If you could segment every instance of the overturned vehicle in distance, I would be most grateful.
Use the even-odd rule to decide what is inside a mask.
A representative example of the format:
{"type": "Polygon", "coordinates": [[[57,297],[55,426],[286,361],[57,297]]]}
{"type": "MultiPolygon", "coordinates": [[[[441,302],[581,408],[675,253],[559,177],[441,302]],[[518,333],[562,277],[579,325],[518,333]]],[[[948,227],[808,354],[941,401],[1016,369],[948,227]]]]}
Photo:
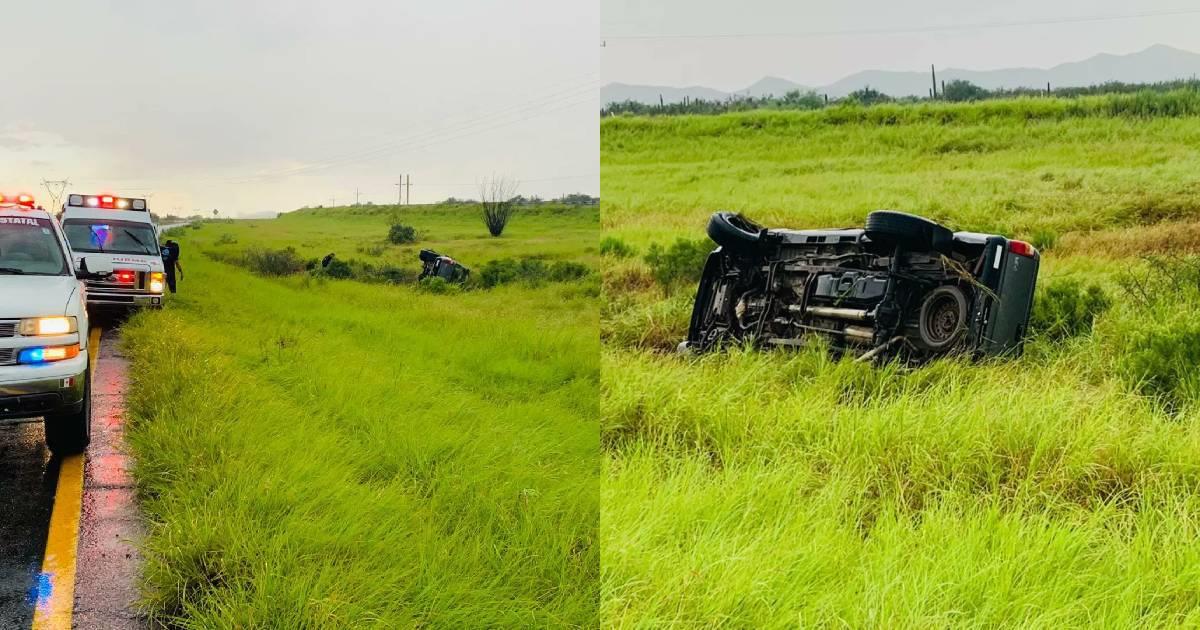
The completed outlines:
{"type": "Polygon", "coordinates": [[[469,278],[470,270],[450,257],[442,255],[432,250],[422,249],[418,254],[423,266],[418,281],[427,277],[439,277],[450,283],[463,283],[469,278]]]}
{"type": "Polygon", "coordinates": [[[912,364],[951,354],[986,355],[1015,355],[1021,352],[1032,306],[1040,255],[1030,243],[990,234],[956,232],[928,219],[892,210],[869,213],[864,229],[795,230],[764,228],[735,213],[717,212],[709,222],[707,233],[719,246],[707,258],[695,301],[688,336],[680,350],[707,351],[732,343],[752,342],[761,346],[801,346],[814,335],[824,337],[836,353],[858,356],[861,360],[897,358],[912,364]]]}

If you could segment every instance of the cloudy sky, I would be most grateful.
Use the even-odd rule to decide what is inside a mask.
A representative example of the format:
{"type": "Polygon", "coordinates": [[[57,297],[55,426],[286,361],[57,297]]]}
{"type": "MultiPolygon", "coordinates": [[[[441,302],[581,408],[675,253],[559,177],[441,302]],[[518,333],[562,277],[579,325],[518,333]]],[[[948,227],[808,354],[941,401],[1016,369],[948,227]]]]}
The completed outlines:
{"type": "Polygon", "coordinates": [[[560,0],[396,2],[388,0],[107,0],[6,3],[0,53],[6,61],[0,105],[0,192],[35,192],[45,199],[42,179],[71,179],[70,191],[150,196],[152,207],[162,213],[219,209],[225,214],[273,213],[306,205],[352,202],[357,186],[363,202],[393,203],[399,173],[411,173],[413,203],[476,195],[476,182],[495,173],[518,178],[521,193],[552,196],[568,192],[598,193],[599,6],[596,0],[560,0]]]}
{"type": "Polygon", "coordinates": [[[735,4],[722,0],[601,0],[602,72],[605,82],[678,86],[700,85],[734,92],[769,74],[812,86],[825,85],[862,69],[923,70],[932,63],[941,68],[991,69],[1013,67],[1047,67],[1104,52],[1122,54],[1161,44],[1200,52],[1200,5],[1179,0],[1011,0],[996,3],[977,0],[859,0],[855,2],[743,0],[735,4]]]}

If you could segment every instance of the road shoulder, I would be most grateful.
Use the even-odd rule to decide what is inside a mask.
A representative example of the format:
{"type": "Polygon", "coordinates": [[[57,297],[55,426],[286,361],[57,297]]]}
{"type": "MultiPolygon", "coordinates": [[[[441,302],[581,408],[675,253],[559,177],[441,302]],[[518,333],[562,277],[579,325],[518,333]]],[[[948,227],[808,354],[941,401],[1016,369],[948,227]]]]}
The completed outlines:
{"type": "Polygon", "coordinates": [[[141,558],[138,548],[145,532],[138,514],[134,486],[130,472],[130,462],[124,441],[124,397],[129,385],[127,360],[119,353],[119,331],[104,330],[93,383],[92,441],[87,453],[76,575],[74,626],[82,628],[137,628],[146,625],[136,611],[137,587],[141,558]]]}

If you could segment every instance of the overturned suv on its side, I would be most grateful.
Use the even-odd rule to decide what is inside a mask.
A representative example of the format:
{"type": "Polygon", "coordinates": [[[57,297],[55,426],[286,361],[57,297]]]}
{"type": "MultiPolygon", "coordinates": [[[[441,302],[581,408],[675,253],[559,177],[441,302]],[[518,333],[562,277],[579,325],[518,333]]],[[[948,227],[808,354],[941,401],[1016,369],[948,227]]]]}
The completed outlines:
{"type": "Polygon", "coordinates": [[[824,337],[835,352],[880,360],[897,358],[913,364],[957,352],[974,356],[1017,354],[1021,351],[1031,311],[1040,257],[1033,245],[998,235],[953,231],[931,220],[901,212],[879,210],[868,215],[864,229],[796,230],[764,228],[737,214],[720,211],[711,217],[707,233],[719,246],[707,258],[695,301],[688,336],[680,350],[707,351],[729,344],[751,342],[764,346],[799,346],[816,336],[824,337]]]}
{"type": "Polygon", "coordinates": [[[470,270],[450,257],[440,254],[433,250],[423,249],[419,253],[419,258],[422,263],[422,270],[418,277],[418,281],[427,277],[439,277],[450,283],[465,283],[470,274],[470,270]]]}

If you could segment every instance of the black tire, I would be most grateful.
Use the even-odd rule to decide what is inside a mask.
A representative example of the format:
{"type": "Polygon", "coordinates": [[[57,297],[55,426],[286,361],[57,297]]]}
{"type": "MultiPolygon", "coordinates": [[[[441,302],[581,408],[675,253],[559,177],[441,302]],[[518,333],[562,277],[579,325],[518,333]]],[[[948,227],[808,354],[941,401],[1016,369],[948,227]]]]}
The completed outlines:
{"type": "Polygon", "coordinates": [[[438,259],[441,256],[433,250],[426,249],[422,249],[419,253],[419,259],[423,262],[432,262],[438,259]]]}
{"type": "Polygon", "coordinates": [[[951,285],[945,285],[936,288],[925,296],[921,305],[918,321],[919,335],[922,343],[931,351],[942,352],[953,349],[962,338],[967,329],[968,310],[966,297],[960,289],[951,285]]]}
{"type": "Polygon", "coordinates": [[[80,411],[73,413],[52,414],[44,417],[44,428],[46,443],[52,454],[61,456],[75,454],[83,452],[90,442],[91,400],[91,392],[90,371],[84,371],[84,389],[83,400],[80,411]]]}
{"type": "Polygon", "coordinates": [[[913,250],[930,250],[946,253],[950,251],[953,245],[953,231],[933,221],[918,216],[896,211],[881,210],[870,213],[866,220],[865,233],[872,241],[893,246],[899,246],[913,250]]]}
{"type": "Polygon", "coordinates": [[[735,253],[750,254],[757,253],[762,248],[762,236],[765,228],[736,213],[723,211],[713,214],[707,226],[707,233],[710,238],[724,249],[735,253]]]}

